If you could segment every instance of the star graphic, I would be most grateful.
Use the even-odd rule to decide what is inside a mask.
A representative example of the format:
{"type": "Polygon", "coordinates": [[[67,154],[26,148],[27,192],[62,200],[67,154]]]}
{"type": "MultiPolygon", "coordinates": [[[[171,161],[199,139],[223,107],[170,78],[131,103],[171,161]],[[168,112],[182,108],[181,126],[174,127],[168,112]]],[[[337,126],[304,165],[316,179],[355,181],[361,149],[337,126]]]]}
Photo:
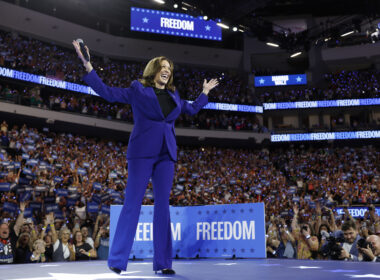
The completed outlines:
{"type": "Polygon", "coordinates": [[[352,278],[373,278],[380,279],[380,275],[370,274],[358,275],[354,275],[346,274],[346,276],[350,276],[352,278]]]}
{"type": "Polygon", "coordinates": [[[205,26],[206,31],[210,31],[211,29],[212,28],[208,25],[205,26]]]}
{"type": "Polygon", "coordinates": [[[149,19],[146,17],[145,17],[141,20],[143,20],[143,23],[148,23],[149,19]]]}
{"type": "Polygon", "coordinates": [[[297,82],[301,82],[302,80],[302,79],[299,75],[296,79],[297,82]]]}
{"type": "Polygon", "coordinates": [[[260,81],[259,79],[260,84],[264,84],[265,80],[261,78],[260,81]]]}

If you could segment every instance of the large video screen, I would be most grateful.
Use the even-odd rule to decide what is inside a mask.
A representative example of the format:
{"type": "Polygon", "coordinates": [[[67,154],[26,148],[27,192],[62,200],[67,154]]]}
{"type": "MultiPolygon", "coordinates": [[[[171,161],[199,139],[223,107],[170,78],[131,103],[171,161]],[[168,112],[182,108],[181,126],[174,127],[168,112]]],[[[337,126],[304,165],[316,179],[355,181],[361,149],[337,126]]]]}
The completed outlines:
{"type": "Polygon", "coordinates": [[[298,74],[294,75],[288,75],[268,76],[256,76],[255,79],[255,87],[262,87],[277,86],[298,85],[303,85],[307,84],[306,74],[298,74]]]}
{"type": "Polygon", "coordinates": [[[176,36],[191,38],[222,41],[222,34],[221,27],[218,26],[215,21],[210,20],[206,21],[201,17],[193,17],[186,14],[163,11],[133,7],[131,7],[131,25],[130,29],[133,31],[153,33],[165,35],[176,36]]]}

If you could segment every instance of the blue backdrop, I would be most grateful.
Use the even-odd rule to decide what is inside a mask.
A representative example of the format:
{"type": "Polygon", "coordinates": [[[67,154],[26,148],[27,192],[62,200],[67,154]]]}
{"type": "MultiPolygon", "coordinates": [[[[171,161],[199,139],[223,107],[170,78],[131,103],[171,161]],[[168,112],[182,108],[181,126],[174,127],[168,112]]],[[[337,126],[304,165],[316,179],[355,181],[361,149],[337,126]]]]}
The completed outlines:
{"type": "MultiPolygon", "coordinates": [[[[173,248],[173,257],[177,256],[186,258],[203,257],[231,257],[234,255],[237,257],[266,258],[265,231],[265,224],[264,203],[251,203],[249,204],[237,204],[183,207],[170,207],[172,226],[173,248]]],[[[152,223],[153,219],[153,206],[142,206],[140,217],[130,257],[145,258],[153,258],[153,227],[152,223]]],[[[111,210],[110,233],[110,245],[112,243],[117,222],[122,206],[120,205],[112,205],[111,210]]]]}

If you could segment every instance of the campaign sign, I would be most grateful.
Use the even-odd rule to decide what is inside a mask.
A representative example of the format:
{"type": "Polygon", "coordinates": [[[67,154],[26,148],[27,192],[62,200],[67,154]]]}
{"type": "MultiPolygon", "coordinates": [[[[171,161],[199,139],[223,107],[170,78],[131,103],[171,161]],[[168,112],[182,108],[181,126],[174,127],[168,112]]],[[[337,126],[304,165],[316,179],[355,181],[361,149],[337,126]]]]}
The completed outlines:
{"type": "Polygon", "coordinates": [[[306,85],[307,83],[306,74],[297,74],[295,75],[288,75],[268,76],[256,76],[255,79],[255,87],[279,86],[296,85],[306,85]]]}
{"type": "Polygon", "coordinates": [[[159,34],[192,38],[214,40],[222,41],[222,32],[220,27],[212,20],[205,21],[202,17],[194,17],[186,14],[140,8],[135,7],[131,7],[131,25],[130,29],[133,31],[146,32],[159,34]]]}
{"type": "MultiPolygon", "coordinates": [[[[236,204],[178,207],[170,207],[172,239],[173,243],[173,257],[177,256],[183,258],[206,257],[231,257],[234,255],[237,257],[266,258],[265,231],[265,216],[263,203],[250,203],[248,204],[236,204]]],[[[131,251],[130,258],[153,258],[153,206],[142,206],[133,246],[131,251]]],[[[116,228],[116,226],[122,206],[120,205],[111,205],[110,238],[110,244],[112,244],[116,228]]]]}
{"type": "MultiPolygon", "coordinates": [[[[368,211],[368,207],[357,207],[353,206],[355,207],[348,207],[348,210],[350,214],[353,218],[360,218],[364,217],[366,212],[368,211]]],[[[342,215],[344,214],[344,210],[343,207],[338,207],[334,210],[336,210],[337,214],[342,215]]],[[[377,215],[380,215],[380,207],[375,207],[375,208],[377,215]]]]}

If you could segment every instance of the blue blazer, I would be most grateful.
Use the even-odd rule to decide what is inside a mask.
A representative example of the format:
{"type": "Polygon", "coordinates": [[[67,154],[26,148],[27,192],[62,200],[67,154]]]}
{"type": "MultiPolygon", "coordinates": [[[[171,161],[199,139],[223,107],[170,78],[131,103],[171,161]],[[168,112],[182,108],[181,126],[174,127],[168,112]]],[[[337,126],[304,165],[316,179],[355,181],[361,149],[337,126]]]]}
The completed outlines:
{"type": "Polygon", "coordinates": [[[83,80],[101,97],[110,102],[117,102],[129,104],[132,106],[134,121],[134,127],[129,139],[127,154],[127,159],[153,157],[159,155],[163,145],[166,143],[170,156],[174,161],[177,160],[177,150],[174,123],[180,113],[185,113],[191,115],[195,114],[208,103],[208,96],[202,93],[192,104],[180,98],[178,91],[173,92],[169,92],[175,102],[176,106],[165,118],[160,107],[157,97],[152,87],[144,87],[140,82],[136,80],[132,82],[130,88],[124,88],[110,87],[104,84],[93,69],[92,71],[83,77],[83,80]]]}

